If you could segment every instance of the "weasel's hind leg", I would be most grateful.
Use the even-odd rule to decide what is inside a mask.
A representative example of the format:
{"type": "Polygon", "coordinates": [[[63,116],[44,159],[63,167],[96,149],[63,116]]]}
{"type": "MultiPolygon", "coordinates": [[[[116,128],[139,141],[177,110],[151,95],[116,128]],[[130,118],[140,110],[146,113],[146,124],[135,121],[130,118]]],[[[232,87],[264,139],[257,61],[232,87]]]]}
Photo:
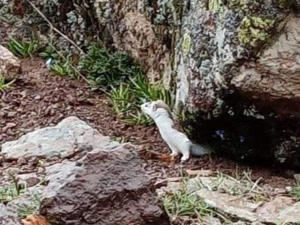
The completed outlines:
{"type": "Polygon", "coordinates": [[[169,146],[170,150],[171,148],[171,154],[170,155],[171,157],[175,157],[179,155],[179,153],[178,149],[170,145],[169,146]]]}

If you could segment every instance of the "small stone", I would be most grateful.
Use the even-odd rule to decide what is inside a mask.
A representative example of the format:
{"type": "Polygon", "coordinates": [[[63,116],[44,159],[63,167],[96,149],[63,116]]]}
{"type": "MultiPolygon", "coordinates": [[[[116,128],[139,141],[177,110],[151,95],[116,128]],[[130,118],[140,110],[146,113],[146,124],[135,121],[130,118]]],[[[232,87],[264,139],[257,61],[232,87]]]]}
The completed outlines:
{"type": "Polygon", "coordinates": [[[294,179],[298,182],[300,182],[300,174],[294,174],[294,179]]]}
{"type": "Polygon", "coordinates": [[[21,166],[22,165],[26,165],[27,164],[27,160],[23,157],[21,157],[17,160],[17,164],[21,166]]]}
{"type": "Polygon", "coordinates": [[[213,171],[209,170],[190,170],[188,169],[184,171],[188,174],[188,175],[192,177],[199,176],[211,176],[213,173],[213,171]]]}
{"type": "Polygon", "coordinates": [[[13,123],[11,122],[6,124],[6,128],[11,128],[16,127],[16,123],[13,123]]]}
{"type": "Polygon", "coordinates": [[[26,183],[27,187],[32,187],[38,184],[41,180],[35,173],[31,173],[29,174],[24,174],[18,175],[19,181],[27,182],[26,183]]]}
{"type": "Polygon", "coordinates": [[[41,96],[39,95],[37,95],[33,98],[36,100],[40,100],[41,98],[41,96]]]}
{"type": "Polygon", "coordinates": [[[17,113],[18,112],[8,112],[7,117],[10,118],[15,117],[17,113]]]}

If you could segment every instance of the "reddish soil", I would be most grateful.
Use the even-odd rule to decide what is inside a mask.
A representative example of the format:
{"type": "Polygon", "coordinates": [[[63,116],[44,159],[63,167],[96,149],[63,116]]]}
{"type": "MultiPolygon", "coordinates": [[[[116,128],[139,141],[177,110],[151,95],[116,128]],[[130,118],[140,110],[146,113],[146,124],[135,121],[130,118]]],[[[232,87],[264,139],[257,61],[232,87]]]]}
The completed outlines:
{"type": "MultiPolygon", "coordinates": [[[[45,66],[44,60],[36,58],[22,60],[22,73],[12,87],[4,93],[0,93],[1,98],[0,107],[0,144],[11,140],[15,140],[25,133],[43,127],[55,125],[65,117],[73,115],[85,121],[104,135],[116,138],[123,137],[125,141],[142,146],[141,157],[146,160],[146,169],[150,172],[159,172],[161,176],[178,176],[180,165],[179,161],[173,162],[168,162],[158,158],[150,152],[159,153],[169,153],[169,151],[159,135],[155,126],[148,127],[138,126],[130,126],[120,123],[115,116],[113,112],[108,98],[100,93],[92,92],[84,81],[77,81],[51,74],[45,66]]],[[[292,173],[277,169],[264,168],[261,166],[255,166],[249,167],[238,164],[230,160],[215,156],[209,157],[193,158],[184,164],[184,168],[195,169],[209,169],[215,171],[217,170],[231,175],[243,172],[243,170],[250,169],[254,180],[262,176],[262,182],[277,187],[282,187],[293,184],[292,173]]]]}

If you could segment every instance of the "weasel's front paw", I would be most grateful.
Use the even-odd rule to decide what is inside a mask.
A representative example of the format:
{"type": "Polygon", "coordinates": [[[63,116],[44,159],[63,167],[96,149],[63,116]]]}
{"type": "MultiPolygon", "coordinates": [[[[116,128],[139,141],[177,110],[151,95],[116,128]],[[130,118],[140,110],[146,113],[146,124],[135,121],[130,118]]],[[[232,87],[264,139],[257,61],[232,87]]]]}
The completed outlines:
{"type": "Polygon", "coordinates": [[[189,158],[189,156],[182,156],[181,158],[181,162],[184,162],[188,160],[189,158]]]}

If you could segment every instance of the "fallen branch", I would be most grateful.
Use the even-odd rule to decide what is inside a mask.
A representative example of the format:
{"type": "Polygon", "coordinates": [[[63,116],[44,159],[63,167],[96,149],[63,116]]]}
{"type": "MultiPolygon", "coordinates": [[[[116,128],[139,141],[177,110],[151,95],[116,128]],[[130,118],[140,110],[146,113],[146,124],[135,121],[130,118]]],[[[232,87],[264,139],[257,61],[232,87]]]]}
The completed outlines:
{"type": "Polygon", "coordinates": [[[34,9],[48,24],[51,27],[49,28],[53,30],[60,35],[73,45],[80,53],[85,55],[85,52],[72,40],[64,34],[59,30],[53,26],[53,25],[41,11],[29,0],[26,0],[34,9]]]}

